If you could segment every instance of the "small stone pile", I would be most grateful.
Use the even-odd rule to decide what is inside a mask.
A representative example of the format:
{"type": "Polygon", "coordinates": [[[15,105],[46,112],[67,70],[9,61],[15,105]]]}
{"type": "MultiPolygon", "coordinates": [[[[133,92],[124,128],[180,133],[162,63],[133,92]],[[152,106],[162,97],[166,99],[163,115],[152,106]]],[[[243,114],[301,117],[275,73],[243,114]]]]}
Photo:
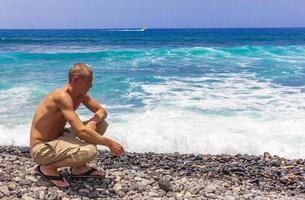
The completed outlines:
{"type": "Polygon", "coordinates": [[[12,146],[0,146],[0,199],[44,199],[55,200],[60,199],[64,200],[111,199],[168,199],[172,200],[195,199],[224,199],[228,200],[241,199],[305,199],[305,159],[299,159],[291,160],[271,155],[266,152],[261,156],[247,155],[204,155],[169,153],[163,154],[149,153],[133,153],[127,152],[122,156],[118,157],[114,156],[108,151],[100,151],[98,159],[93,162],[92,166],[105,171],[106,175],[105,179],[71,179],[67,169],[62,169],[60,173],[70,182],[70,187],[65,189],[55,187],[38,176],[35,171],[36,165],[31,158],[29,148],[12,146]]]}

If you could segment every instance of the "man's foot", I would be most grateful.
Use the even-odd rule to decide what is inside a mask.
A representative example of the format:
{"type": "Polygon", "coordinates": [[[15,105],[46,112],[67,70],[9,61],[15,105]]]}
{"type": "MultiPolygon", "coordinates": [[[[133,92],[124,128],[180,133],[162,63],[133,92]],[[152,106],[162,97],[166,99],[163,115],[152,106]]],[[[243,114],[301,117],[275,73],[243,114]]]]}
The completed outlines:
{"type": "Polygon", "coordinates": [[[70,169],[71,177],[74,178],[101,178],[99,179],[105,178],[105,172],[97,170],[97,169],[90,167],[86,166],[82,166],[80,167],[71,167],[70,169]]]}
{"type": "Polygon", "coordinates": [[[54,185],[58,187],[60,187],[64,188],[70,186],[68,182],[61,176],[55,168],[49,168],[43,165],[38,165],[36,169],[37,169],[37,171],[40,175],[41,177],[47,181],[49,181],[54,185]]]}

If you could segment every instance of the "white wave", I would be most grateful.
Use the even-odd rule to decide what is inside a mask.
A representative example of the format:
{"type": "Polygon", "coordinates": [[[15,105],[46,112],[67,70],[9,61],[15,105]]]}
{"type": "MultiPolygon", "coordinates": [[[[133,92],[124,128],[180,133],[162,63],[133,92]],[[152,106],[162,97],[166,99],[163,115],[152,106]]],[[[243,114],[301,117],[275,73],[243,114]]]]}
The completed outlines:
{"type": "Polygon", "coordinates": [[[124,144],[125,148],[130,151],[143,152],[151,151],[156,152],[169,152],[196,153],[210,153],[214,154],[227,153],[232,154],[241,153],[254,154],[258,155],[266,151],[282,156],[290,158],[304,158],[305,138],[303,131],[305,127],[303,119],[282,120],[264,121],[247,117],[240,116],[228,118],[229,117],[208,117],[195,112],[190,112],[165,108],[157,108],[131,114],[123,114],[114,118],[114,122],[111,123],[107,134],[124,144]],[[117,119],[126,119],[122,122],[115,122],[117,119]]]}
{"type": "Polygon", "coordinates": [[[0,145],[10,145],[25,146],[29,146],[30,132],[30,123],[22,124],[18,123],[16,123],[12,126],[9,126],[0,124],[0,145]]]}
{"type": "Polygon", "coordinates": [[[31,89],[28,87],[24,87],[20,86],[22,87],[16,87],[10,88],[6,90],[0,90],[0,113],[14,112],[20,109],[27,104],[29,99],[31,95],[31,89]]]}
{"type": "MultiPolygon", "coordinates": [[[[180,79],[164,78],[165,82],[158,84],[146,84],[140,83],[131,85],[134,87],[142,87],[146,95],[139,96],[146,105],[151,106],[157,103],[159,104],[173,105],[182,109],[190,107],[197,109],[206,109],[229,110],[235,109],[252,111],[252,107],[256,111],[260,111],[264,114],[266,111],[275,112],[280,112],[285,111],[284,114],[291,113],[298,111],[305,115],[304,107],[299,107],[302,105],[302,101],[305,97],[305,93],[302,92],[302,88],[277,86],[268,82],[258,82],[254,77],[254,75],[245,75],[243,76],[230,74],[232,75],[223,75],[228,77],[226,78],[222,77],[218,78],[213,75],[210,77],[188,78],[180,79]]],[[[132,97],[134,93],[130,93],[128,97],[132,97]]]]}
{"type": "Polygon", "coordinates": [[[126,98],[140,98],[145,105],[143,109],[139,109],[134,113],[123,113],[117,114],[112,118],[113,124],[110,128],[110,134],[125,144],[127,149],[131,151],[139,151],[172,152],[177,151],[185,153],[237,153],[260,154],[265,151],[291,158],[300,158],[305,157],[305,137],[303,133],[305,128],[305,108],[302,103],[305,98],[305,94],[300,88],[280,87],[267,82],[259,82],[255,80],[253,75],[243,77],[231,74],[226,78],[205,77],[176,79],[171,77],[165,77],[163,83],[155,84],[135,83],[131,84],[133,88],[142,87],[146,94],[139,95],[137,91],[130,93],[126,98]]]}
{"type": "Polygon", "coordinates": [[[102,106],[108,109],[122,109],[131,108],[134,106],[132,104],[128,104],[122,105],[115,104],[111,105],[105,104],[102,106]]]}

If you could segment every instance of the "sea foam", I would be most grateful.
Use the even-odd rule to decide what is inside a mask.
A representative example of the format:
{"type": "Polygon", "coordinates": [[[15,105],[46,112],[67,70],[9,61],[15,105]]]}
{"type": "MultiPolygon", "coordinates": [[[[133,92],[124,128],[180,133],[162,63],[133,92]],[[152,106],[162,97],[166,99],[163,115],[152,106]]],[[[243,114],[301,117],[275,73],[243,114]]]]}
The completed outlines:
{"type": "MultiPolygon", "coordinates": [[[[163,77],[167,81],[162,84],[139,84],[147,94],[140,96],[145,106],[133,113],[117,113],[111,117],[112,124],[108,134],[121,141],[129,151],[179,152],[188,153],[229,153],[234,154],[239,153],[260,154],[265,151],[291,158],[300,158],[305,156],[305,137],[303,133],[305,126],[304,122],[305,112],[301,102],[305,95],[300,88],[280,87],[267,82],[259,82],[250,77],[242,77],[231,74],[229,78],[218,80],[214,77],[176,79],[172,77],[163,77]]],[[[132,92],[128,97],[134,98],[132,92]]]]}

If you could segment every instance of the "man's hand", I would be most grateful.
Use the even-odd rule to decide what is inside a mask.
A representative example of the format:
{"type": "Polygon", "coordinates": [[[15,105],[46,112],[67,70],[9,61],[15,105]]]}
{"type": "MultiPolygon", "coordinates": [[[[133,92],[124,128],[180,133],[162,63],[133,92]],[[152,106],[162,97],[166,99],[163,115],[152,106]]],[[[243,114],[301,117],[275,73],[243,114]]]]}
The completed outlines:
{"type": "Polygon", "coordinates": [[[114,155],[119,156],[123,154],[124,152],[124,150],[122,146],[118,143],[114,141],[112,141],[112,142],[109,146],[109,148],[113,154],[116,154],[114,155]]]}
{"type": "Polygon", "coordinates": [[[90,121],[85,125],[92,130],[96,131],[96,121],[92,121],[94,120],[90,121]]]}

